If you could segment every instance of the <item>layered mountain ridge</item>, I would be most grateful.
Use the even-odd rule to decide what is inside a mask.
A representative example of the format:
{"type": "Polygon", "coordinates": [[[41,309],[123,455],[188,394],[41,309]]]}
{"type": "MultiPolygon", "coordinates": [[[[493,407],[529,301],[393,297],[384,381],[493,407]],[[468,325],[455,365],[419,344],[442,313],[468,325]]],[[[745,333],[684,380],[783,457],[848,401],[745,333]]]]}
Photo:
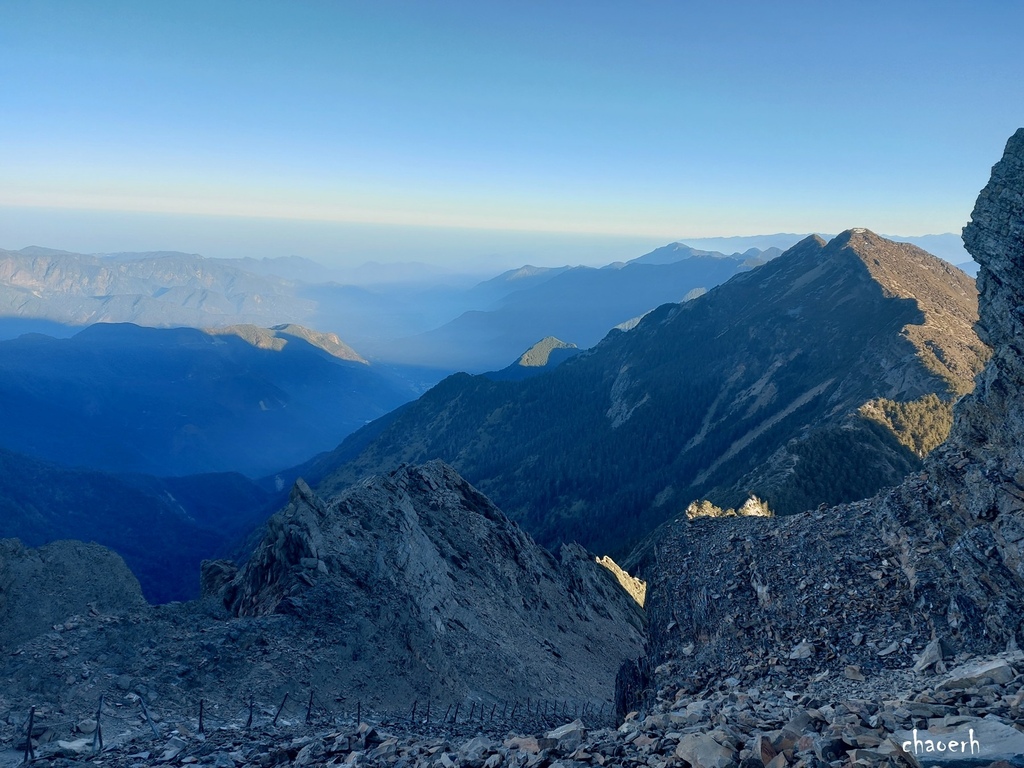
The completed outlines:
{"type": "Polygon", "coordinates": [[[618,552],[696,499],[706,497],[724,506],[737,506],[752,492],[767,500],[774,511],[785,513],[870,495],[920,467],[920,460],[887,425],[860,413],[865,404],[914,402],[932,396],[921,409],[947,409],[950,401],[969,389],[989,352],[972,331],[977,294],[970,278],[912,245],[893,243],[864,230],[850,230],[827,243],[810,236],[783,255],[686,303],[665,305],[646,315],[631,331],[612,331],[600,344],[543,375],[514,383],[460,375],[451,377],[380,424],[368,426],[305,471],[327,493],[341,488],[365,474],[438,457],[450,462],[549,547],[577,539],[588,547],[618,552]]]}
{"type": "Polygon", "coordinates": [[[505,365],[536,339],[555,334],[586,347],[596,342],[607,328],[698,288],[704,290],[757,263],[760,250],[728,256],[675,244],[647,264],[648,255],[602,268],[584,267],[537,268],[527,265],[474,285],[470,275],[424,273],[413,265],[391,265],[384,270],[396,273],[380,284],[367,284],[361,269],[339,272],[296,257],[267,260],[206,258],[197,254],[172,252],[80,254],[33,246],[16,251],[0,250],[0,339],[36,331],[66,337],[80,327],[96,323],[132,323],[153,327],[277,326],[298,323],[341,335],[368,356],[394,363],[449,372],[458,369],[482,371],[505,365]]]}
{"type": "Polygon", "coordinates": [[[99,322],[132,322],[153,326],[192,325],[202,327],[221,325],[227,317],[230,322],[264,324],[269,317],[277,323],[295,321],[308,317],[316,305],[295,295],[286,281],[269,276],[262,276],[194,254],[165,252],[130,254],[109,257],[70,253],[43,248],[29,248],[18,251],[0,251],[0,316],[44,319],[75,326],[99,322]]]}
{"type": "Polygon", "coordinates": [[[687,257],[674,261],[645,263],[643,257],[615,268],[574,267],[570,269],[548,271],[537,277],[531,276],[533,285],[507,294],[491,308],[469,310],[434,330],[388,344],[388,354],[407,362],[425,364],[435,360],[445,360],[451,369],[479,372],[505,364],[542,337],[553,336],[583,348],[592,347],[614,326],[646,312],[667,301],[679,301],[691,291],[711,288],[760,263],[741,258],[706,255],[691,255],[686,248],[687,257]]]}

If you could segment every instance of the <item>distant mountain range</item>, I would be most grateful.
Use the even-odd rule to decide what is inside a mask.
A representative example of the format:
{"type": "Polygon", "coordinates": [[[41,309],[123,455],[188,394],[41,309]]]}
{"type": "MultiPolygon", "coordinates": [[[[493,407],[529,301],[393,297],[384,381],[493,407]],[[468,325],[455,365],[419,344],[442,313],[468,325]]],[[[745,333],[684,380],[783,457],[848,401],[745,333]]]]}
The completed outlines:
{"type": "Polygon", "coordinates": [[[594,345],[613,327],[667,302],[678,302],[695,290],[706,290],[762,263],[760,251],[730,256],[697,251],[675,243],[623,264],[600,268],[585,267],[519,270],[504,274],[476,288],[479,293],[514,281],[518,289],[503,294],[489,310],[471,310],[432,331],[386,345],[387,358],[406,363],[477,372],[501,367],[542,338],[553,336],[586,349],[594,345]]]}
{"type": "Polygon", "coordinates": [[[461,368],[478,371],[504,366],[541,338],[555,334],[583,347],[595,343],[607,329],[699,287],[706,288],[757,262],[755,252],[730,257],[674,245],[627,263],[618,263],[601,270],[589,267],[519,268],[479,283],[422,265],[366,265],[358,270],[336,271],[299,257],[272,259],[210,259],[179,252],[126,253],[87,255],[36,247],[0,252],[0,338],[12,338],[29,331],[64,337],[89,324],[127,322],[153,327],[301,324],[335,332],[372,358],[447,372],[461,368]],[[365,285],[344,284],[347,277],[365,285]]]}
{"type": "Polygon", "coordinates": [[[179,326],[208,327],[243,323],[274,324],[300,321],[315,309],[315,304],[296,295],[292,286],[278,278],[265,277],[197,255],[171,252],[101,255],[75,254],[32,246],[18,251],[0,251],[0,317],[32,318],[78,327],[98,322],[130,322],[150,326],[179,326]]]}
{"type": "MultiPolygon", "coordinates": [[[[336,333],[368,358],[424,368],[419,379],[430,385],[454,369],[476,372],[502,368],[542,337],[556,336],[585,349],[598,341],[609,328],[633,320],[659,305],[703,292],[738,272],[770,260],[799,239],[799,235],[776,235],[751,238],[722,238],[669,244],[642,256],[603,267],[520,267],[485,281],[416,262],[397,264],[366,264],[354,269],[333,269],[301,257],[220,259],[179,252],[80,254],[39,247],[0,252],[0,340],[35,331],[63,338],[94,322],[128,322],[146,326],[207,328],[243,324],[267,327],[291,323],[336,333]]],[[[969,271],[972,266],[955,235],[930,235],[911,239],[952,261],[962,260],[969,271]]]]}
{"type": "Polygon", "coordinates": [[[102,323],[90,326],[68,340],[33,334],[0,343],[0,447],[66,465],[115,472],[139,472],[163,476],[235,471],[254,477],[267,475],[336,445],[340,438],[416,396],[416,387],[387,368],[369,365],[337,337],[292,325],[269,329],[245,325],[206,331],[187,328],[165,329],[102,323]]]}
{"type": "MultiPolygon", "coordinates": [[[[300,469],[328,494],[370,473],[438,457],[450,462],[548,547],[574,539],[593,549],[618,552],[696,499],[707,498],[723,506],[736,506],[754,492],[780,514],[868,496],[920,466],[921,456],[948,432],[951,401],[970,388],[988,353],[975,334],[976,292],[973,281],[957,269],[911,245],[894,243],[864,230],[850,230],[827,243],[811,236],[762,267],[742,273],[686,304],[667,304],[649,313],[629,331],[613,331],[600,344],[544,374],[516,382],[460,374],[448,378],[420,398],[351,436],[333,452],[300,469]]],[[[569,270],[538,287],[551,286],[569,270]]]]}
{"type": "Polygon", "coordinates": [[[735,252],[728,256],[721,252],[697,249],[679,241],[659,248],[640,257],[630,260],[628,264],[669,264],[696,257],[728,258],[735,260],[749,262],[748,266],[755,266],[780,256],[784,249],[776,247],[768,247],[762,250],[754,247],[749,248],[742,253],[735,252]]]}

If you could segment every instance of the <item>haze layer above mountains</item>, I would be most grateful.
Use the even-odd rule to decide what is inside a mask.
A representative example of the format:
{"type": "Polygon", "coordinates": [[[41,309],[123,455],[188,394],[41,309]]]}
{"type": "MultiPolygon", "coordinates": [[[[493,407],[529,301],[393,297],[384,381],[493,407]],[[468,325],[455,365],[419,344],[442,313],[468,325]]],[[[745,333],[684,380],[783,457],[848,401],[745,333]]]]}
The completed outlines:
{"type": "MultiPolygon", "coordinates": [[[[156,327],[184,326],[205,328],[248,323],[265,327],[294,323],[338,335],[365,356],[378,362],[427,367],[417,380],[428,384],[455,370],[478,372],[504,367],[539,339],[553,335],[583,348],[592,346],[613,326],[631,319],[664,302],[679,301],[695,290],[707,290],[742,269],[770,259],[802,238],[794,234],[737,240],[732,250],[697,249],[676,242],[635,259],[598,269],[591,267],[521,267],[480,283],[469,276],[442,272],[417,263],[336,270],[296,257],[269,259],[220,259],[170,251],[87,255],[36,247],[0,252],[0,338],[11,338],[31,330],[65,337],[93,322],[127,322],[156,327]]],[[[949,234],[923,237],[950,261],[967,261],[958,238],[949,234]]]]}

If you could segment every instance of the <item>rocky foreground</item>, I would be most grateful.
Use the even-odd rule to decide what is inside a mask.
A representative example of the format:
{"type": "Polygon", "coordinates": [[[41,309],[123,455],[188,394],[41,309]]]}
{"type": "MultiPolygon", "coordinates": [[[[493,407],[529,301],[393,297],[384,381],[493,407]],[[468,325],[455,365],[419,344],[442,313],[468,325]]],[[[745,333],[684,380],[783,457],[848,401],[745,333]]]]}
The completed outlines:
{"type": "MultiPolygon", "coordinates": [[[[937,647],[919,658],[918,668],[867,680],[856,666],[837,677],[823,673],[797,690],[742,688],[734,677],[724,680],[716,688],[696,692],[661,690],[656,704],[647,714],[630,713],[619,727],[594,727],[597,712],[533,732],[506,731],[507,721],[488,710],[454,724],[428,723],[421,708],[419,715],[374,725],[340,718],[330,726],[306,724],[301,706],[269,723],[270,710],[248,727],[240,720],[200,732],[194,715],[148,726],[140,709],[129,702],[117,705],[104,750],[98,750],[94,718],[86,718],[59,731],[46,723],[61,716],[56,712],[35,721],[37,765],[58,767],[91,764],[128,768],[157,765],[221,768],[262,768],[273,765],[315,766],[338,765],[396,768],[524,766],[528,768],[581,768],[585,766],[692,766],[702,768],[841,768],[848,766],[915,768],[922,766],[1024,766],[1024,655],[1019,650],[966,661],[943,674],[933,672],[942,650],[937,647]]],[[[4,739],[22,751],[5,753],[11,766],[24,756],[24,719],[3,726],[4,739]]]]}

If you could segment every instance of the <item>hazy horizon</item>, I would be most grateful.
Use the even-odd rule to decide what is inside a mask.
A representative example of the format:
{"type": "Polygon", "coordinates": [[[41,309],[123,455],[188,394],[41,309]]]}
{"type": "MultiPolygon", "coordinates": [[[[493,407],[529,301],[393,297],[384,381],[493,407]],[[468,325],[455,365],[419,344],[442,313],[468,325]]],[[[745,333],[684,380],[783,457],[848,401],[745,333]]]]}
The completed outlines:
{"type": "Polygon", "coordinates": [[[1006,136],[1024,123],[1017,29],[1024,25],[1024,6],[978,1],[966,15],[956,3],[862,3],[853,7],[792,2],[697,6],[670,2],[483,4],[452,0],[427,6],[408,2],[254,2],[245,5],[193,0],[157,5],[108,0],[85,4],[48,0],[4,7],[0,29],[0,89],[8,118],[0,126],[0,246],[35,244],[80,251],[179,250],[222,256],[302,256],[334,265],[411,259],[484,272],[529,262],[598,264],[627,259],[670,241],[779,232],[837,232],[853,226],[905,234],[959,232],[1006,136]]]}
{"type": "MultiPolygon", "coordinates": [[[[375,262],[383,264],[418,262],[435,265],[441,271],[486,275],[528,264],[536,266],[602,266],[618,261],[628,261],[671,242],[683,242],[696,248],[730,253],[775,246],[786,249],[786,241],[809,233],[766,232],[757,234],[667,238],[579,233],[538,232],[284,220],[267,218],[188,216],[167,214],[0,208],[1,249],[15,250],[35,246],[80,253],[109,253],[171,251],[194,253],[211,258],[274,258],[299,256],[332,268],[345,269],[375,262]]],[[[899,238],[951,235],[958,238],[958,233],[878,233],[899,238]]],[[[936,253],[954,263],[961,263],[944,253],[936,253]]]]}

